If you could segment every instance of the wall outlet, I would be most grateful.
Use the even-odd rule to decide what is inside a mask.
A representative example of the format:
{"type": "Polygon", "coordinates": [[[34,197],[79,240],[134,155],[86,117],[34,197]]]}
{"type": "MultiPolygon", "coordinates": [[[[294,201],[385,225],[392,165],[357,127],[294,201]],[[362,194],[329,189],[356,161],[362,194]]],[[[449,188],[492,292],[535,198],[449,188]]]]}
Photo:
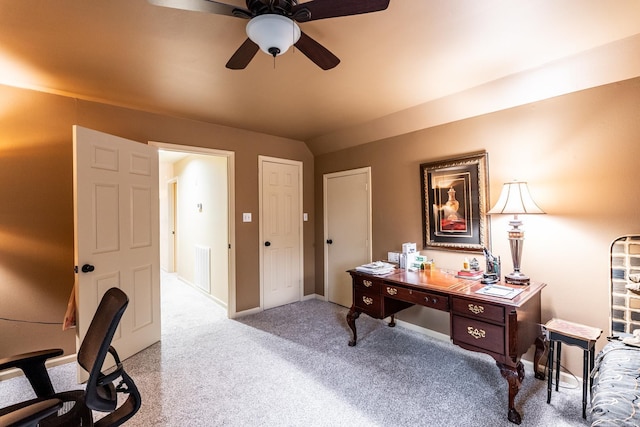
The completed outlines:
{"type": "Polygon", "coordinates": [[[252,214],[250,213],[243,213],[243,222],[251,222],[252,220],[252,214]]]}

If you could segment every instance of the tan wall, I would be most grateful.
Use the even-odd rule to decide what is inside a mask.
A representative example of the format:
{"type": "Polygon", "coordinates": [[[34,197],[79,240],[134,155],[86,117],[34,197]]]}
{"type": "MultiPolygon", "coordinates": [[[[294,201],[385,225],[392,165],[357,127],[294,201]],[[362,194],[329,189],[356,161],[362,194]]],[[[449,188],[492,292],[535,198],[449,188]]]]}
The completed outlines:
{"type": "MultiPolygon", "coordinates": [[[[522,268],[534,280],[548,283],[542,294],[543,322],[558,317],[599,327],[609,334],[609,248],[612,240],[623,234],[640,232],[640,188],[637,184],[640,156],[640,78],[625,81],[399,136],[316,157],[315,170],[316,241],[322,241],[322,174],[366,166],[372,166],[373,242],[373,259],[384,259],[388,250],[398,250],[403,242],[422,242],[420,163],[482,150],[489,152],[490,203],[496,202],[503,183],[513,179],[527,180],[534,199],[548,214],[523,217],[526,232],[522,268]]],[[[508,216],[493,216],[491,233],[493,252],[502,256],[503,270],[512,270],[507,238],[508,216]]],[[[418,307],[402,314],[398,317],[448,334],[448,315],[418,307]]],[[[460,268],[466,254],[441,251],[426,251],[440,267],[460,268]]],[[[580,376],[582,366],[581,351],[572,348],[563,352],[570,356],[568,368],[580,376]]],[[[323,251],[316,250],[316,293],[323,292],[323,251]]],[[[600,349],[606,342],[603,337],[597,345],[600,349]]]]}
{"type": "MultiPolygon", "coordinates": [[[[76,124],[143,142],[156,141],[228,150],[236,152],[236,186],[244,191],[236,191],[237,311],[247,310],[259,305],[257,155],[264,155],[304,161],[304,211],[313,213],[304,225],[305,259],[305,294],[323,293],[323,250],[315,251],[315,241],[322,241],[322,174],[365,166],[372,166],[373,206],[373,254],[376,260],[405,241],[422,241],[419,163],[485,149],[489,152],[490,200],[495,203],[503,182],[516,178],[529,181],[532,194],[548,215],[525,218],[526,239],[522,267],[535,280],[549,283],[543,292],[543,322],[554,316],[598,326],[608,332],[608,252],[610,242],[619,235],[639,232],[640,188],[635,185],[640,148],[640,79],[634,79],[383,140],[315,158],[315,166],[310,152],[302,143],[245,131],[0,86],[0,173],[2,178],[0,214],[0,312],[3,317],[55,322],[61,320],[73,282],[73,246],[71,124],[76,124]],[[253,223],[241,223],[241,212],[253,212],[253,223]]],[[[0,320],[0,356],[47,346],[63,347],[68,354],[75,350],[74,331],[62,333],[59,326],[12,323],[0,320]]],[[[505,271],[511,268],[506,232],[508,217],[494,217],[491,232],[494,253],[501,254],[505,271]]],[[[446,315],[416,308],[400,317],[445,333],[448,329],[446,315]]],[[[449,252],[429,251],[440,266],[456,268],[465,255],[449,252]]],[[[569,369],[581,373],[580,354],[569,347],[569,369]]]]}
{"type": "MultiPolygon", "coordinates": [[[[244,223],[236,217],[237,307],[238,312],[259,306],[259,267],[258,156],[263,155],[303,161],[304,173],[304,212],[313,212],[313,157],[304,143],[226,127],[147,113],[4,86],[0,86],[0,175],[2,182],[0,190],[0,312],[2,317],[57,322],[62,320],[73,281],[72,125],[76,124],[141,142],[154,141],[235,151],[236,187],[243,190],[236,192],[236,216],[241,216],[242,212],[253,212],[254,222],[244,223]]],[[[60,325],[40,325],[0,321],[0,357],[43,347],[62,347],[67,354],[75,352],[75,331],[62,332],[60,325]]],[[[305,294],[314,293],[313,227],[314,219],[312,214],[310,220],[304,223],[305,277],[305,294]]]]}

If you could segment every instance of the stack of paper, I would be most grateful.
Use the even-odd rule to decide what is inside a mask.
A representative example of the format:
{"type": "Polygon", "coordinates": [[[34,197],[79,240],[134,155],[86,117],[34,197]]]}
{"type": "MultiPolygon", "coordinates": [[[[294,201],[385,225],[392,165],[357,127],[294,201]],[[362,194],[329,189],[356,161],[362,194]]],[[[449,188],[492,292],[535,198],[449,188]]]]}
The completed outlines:
{"type": "Polygon", "coordinates": [[[369,274],[378,275],[383,275],[392,273],[395,269],[395,264],[386,263],[381,261],[378,261],[356,267],[356,271],[357,271],[369,274]]]}

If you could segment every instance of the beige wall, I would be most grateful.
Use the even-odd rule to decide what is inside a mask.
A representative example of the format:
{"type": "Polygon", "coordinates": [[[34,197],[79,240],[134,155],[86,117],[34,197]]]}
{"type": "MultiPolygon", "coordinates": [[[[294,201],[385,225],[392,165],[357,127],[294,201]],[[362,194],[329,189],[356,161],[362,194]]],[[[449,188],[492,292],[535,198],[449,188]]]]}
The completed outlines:
{"type": "MultiPolygon", "coordinates": [[[[258,156],[262,155],[303,161],[304,171],[304,212],[313,212],[313,157],[304,143],[247,131],[83,101],[0,85],[0,175],[3,183],[0,187],[0,309],[2,317],[42,321],[61,322],[73,284],[72,124],[76,124],[141,142],[154,141],[235,151],[235,180],[237,188],[235,206],[236,215],[252,211],[254,222],[244,223],[236,217],[237,312],[259,306],[258,175],[258,156]]],[[[44,347],[62,347],[67,354],[75,352],[75,331],[62,332],[60,325],[40,325],[0,321],[0,357],[44,347]]],[[[314,293],[313,229],[314,221],[313,214],[304,225],[304,242],[305,294],[314,293]]]]}
{"type": "MultiPolygon", "coordinates": [[[[522,268],[533,280],[548,283],[542,294],[543,322],[558,317],[599,327],[609,334],[609,247],[612,240],[623,234],[640,232],[640,188],[637,184],[640,153],[640,78],[621,82],[419,131],[315,157],[316,241],[322,241],[322,174],[366,166],[372,166],[373,242],[373,259],[385,259],[387,250],[398,250],[403,242],[422,242],[421,212],[420,163],[482,150],[487,150],[491,204],[496,202],[503,183],[513,179],[527,180],[534,199],[548,214],[523,217],[526,232],[522,268]]],[[[492,251],[502,257],[503,269],[511,271],[512,265],[507,238],[508,216],[494,216],[491,220],[492,251]]],[[[398,317],[448,334],[448,314],[415,307],[398,317]]],[[[459,268],[466,254],[431,250],[426,252],[440,267],[459,268]]],[[[323,293],[323,251],[316,250],[316,293],[323,293]]],[[[570,354],[569,368],[580,376],[582,364],[581,351],[571,348],[562,353],[570,354]]],[[[599,349],[605,342],[604,337],[598,344],[599,349]]]]}
{"type": "MultiPolygon", "coordinates": [[[[406,241],[422,242],[419,163],[485,149],[489,154],[490,199],[495,202],[503,182],[516,178],[528,181],[535,200],[549,214],[524,218],[526,234],[522,269],[535,280],[548,283],[543,293],[543,322],[555,316],[596,326],[608,332],[608,253],[610,241],[622,234],[639,233],[640,188],[635,185],[640,155],[640,78],[625,81],[427,129],[316,157],[300,142],[245,131],[0,86],[0,173],[2,178],[0,214],[0,313],[5,317],[45,321],[60,321],[73,283],[73,230],[71,172],[71,124],[76,124],[143,142],[151,140],[235,151],[236,183],[236,216],[252,211],[255,221],[246,224],[236,217],[237,273],[237,311],[259,306],[258,247],[258,154],[304,161],[304,211],[313,213],[304,225],[305,263],[305,294],[323,293],[323,250],[316,250],[315,241],[322,241],[322,174],[365,166],[372,166],[373,208],[373,255],[377,260],[406,241]]],[[[68,354],[75,350],[74,331],[61,333],[58,326],[22,324],[0,321],[0,356],[44,346],[62,346],[68,354]]],[[[502,256],[505,271],[511,268],[506,232],[508,217],[495,217],[491,219],[493,251],[502,256]]],[[[448,316],[425,309],[413,309],[400,317],[447,333],[448,316]]],[[[428,251],[442,267],[457,268],[465,255],[440,251],[428,251]]],[[[576,349],[568,348],[570,370],[580,373],[581,359],[576,349]]]]}

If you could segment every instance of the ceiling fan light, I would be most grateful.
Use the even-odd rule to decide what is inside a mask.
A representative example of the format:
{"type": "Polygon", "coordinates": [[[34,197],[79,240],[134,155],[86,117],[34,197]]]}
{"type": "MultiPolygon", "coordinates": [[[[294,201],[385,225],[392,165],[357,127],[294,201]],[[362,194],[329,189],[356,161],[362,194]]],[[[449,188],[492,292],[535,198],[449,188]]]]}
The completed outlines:
{"type": "Polygon", "coordinates": [[[292,20],[284,16],[276,14],[266,14],[253,17],[246,26],[246,31],[249,38],[260,47],[262,51],[274,56],[283,54],[294,44],[299,40],[301,34],[299,26],[292,20]]]}

